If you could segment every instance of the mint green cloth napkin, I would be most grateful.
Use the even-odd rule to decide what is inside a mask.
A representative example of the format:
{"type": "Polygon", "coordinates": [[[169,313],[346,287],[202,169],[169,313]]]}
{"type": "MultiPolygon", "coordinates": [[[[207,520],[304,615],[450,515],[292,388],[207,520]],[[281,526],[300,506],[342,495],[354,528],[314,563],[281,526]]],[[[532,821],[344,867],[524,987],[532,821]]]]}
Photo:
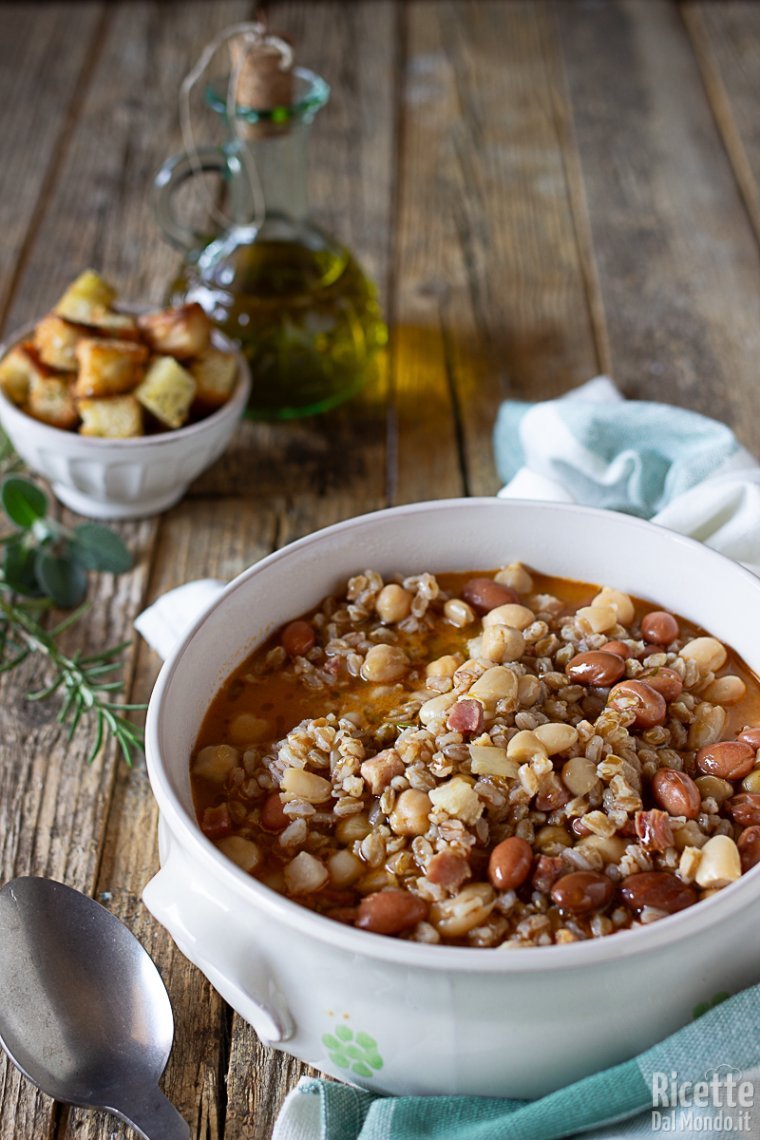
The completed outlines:
{"type": "Polygon", "coordinates": [[[641,517],[697,539],[760,574],[760,467],[725,424],[689,410],[654,402],[625,400],[608,377],[598,377],[556,399],[535,404],[507,400],[499,409],[493,439],[497,469],[506,485],[499,494],[504,497],[574,502],[619,511],[641,517]]]}
{"type": "Polygon", "coordinates": [[[356,1088],[324,1080],[304,1079],[287,1098],[276,1124],[272,1140],[552,1140],[584,1133],[598,1140],[674,1136],[682,1140],[710,1137],[726,1140],[758,1140],[760,1136],[760,984],[725,1000],[676,1033],[634,1059],[587,1078],[533,1102],[479,1097],[429,1096],[379,1097],[356,1088]],[[684,1103],[671,1108],[666,1102],[679,1098],[684,1103]]]}

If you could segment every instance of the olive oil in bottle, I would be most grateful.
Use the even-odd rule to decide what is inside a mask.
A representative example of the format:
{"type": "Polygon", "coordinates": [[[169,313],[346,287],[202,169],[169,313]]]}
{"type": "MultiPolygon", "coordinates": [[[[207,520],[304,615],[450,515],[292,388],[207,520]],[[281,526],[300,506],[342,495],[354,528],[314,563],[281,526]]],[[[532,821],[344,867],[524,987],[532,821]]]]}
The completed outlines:
{"type": "Polygon", "coordinates": [[[326,239],[315,249],[295,240],[263,240],[237,246],[201,274],[187,273],[175,284],[172,303],[187,299],[199,302],[222,331],[239,344],[249,364],[253,381],[249,416],[267,419],[290,418],[324,411],[344,401],[359,390],[372,372],[376,350],[386,342],[386,331],[374,287],[349,252],[326,239]]]}

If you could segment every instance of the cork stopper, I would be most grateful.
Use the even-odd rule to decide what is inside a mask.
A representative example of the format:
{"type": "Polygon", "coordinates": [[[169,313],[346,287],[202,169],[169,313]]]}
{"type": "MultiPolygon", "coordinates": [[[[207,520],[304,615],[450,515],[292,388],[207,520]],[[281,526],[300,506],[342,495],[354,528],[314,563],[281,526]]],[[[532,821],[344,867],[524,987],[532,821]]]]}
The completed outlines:
{"type": "Polygon", "coordinates": [[[287,129],[287,121],[276,123],[266,118],[266,113],[282,107],[290,107],[294,101],[293,69],[294,56],[291,43],[268,30],[265,18],[260,17],[255,24],[229,41],[231,64],[231,85],[235,106],[265,114],[261,122],[245,122],[244,131],[246,137],[258,137],[281,133],[287,129]]]}

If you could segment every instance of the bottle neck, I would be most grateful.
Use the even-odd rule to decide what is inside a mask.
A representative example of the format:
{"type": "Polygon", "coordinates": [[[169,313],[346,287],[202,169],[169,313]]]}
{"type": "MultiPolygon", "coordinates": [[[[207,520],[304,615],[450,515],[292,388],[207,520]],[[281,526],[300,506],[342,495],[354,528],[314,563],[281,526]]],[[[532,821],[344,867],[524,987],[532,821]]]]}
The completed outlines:
{"type": "Polygon", "coordinates": [[[231,145],[231,152],[237,160],[238,168],[233,176],[231,190],[232,215],[237,227],[253,231],[251,235],[261,239],[284,240],[304,228],[308,214],[308,159],[307,148],[310,123],[294,121],[279,130],[247,138],[237,138],[231,145]]]}

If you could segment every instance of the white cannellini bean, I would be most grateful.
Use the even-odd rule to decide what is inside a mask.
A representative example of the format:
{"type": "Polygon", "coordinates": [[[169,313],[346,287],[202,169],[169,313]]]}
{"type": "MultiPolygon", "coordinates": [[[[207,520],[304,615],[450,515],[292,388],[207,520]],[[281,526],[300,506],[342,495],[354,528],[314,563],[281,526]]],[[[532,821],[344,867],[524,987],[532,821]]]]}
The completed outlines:
{"type": "Polygon", "coordinates": [[[287,768],[283,775],[280,789],[286,802],[296,799],[301,799],[308,803],[319,804],[326,802],[332,795],[332,785],[327,779],[301,769],[293,768],[287,768]]]}
{"type": "Polygon", "coordinates": [[[577,743],[579,736],[577,729],[572,725],[562,722],[550,722],[538,726],[533,730],[535,734],[544,745],[549,756],[566,751],[577,743]]]}
{"type": "Polygon", "coordinates": [[[479,776],[490,775],[513,779],[517,777],[519,764],[508,757],[505,749],[498,746],[470,743],[469,748],[471,773],[479,776]]]}
{"type": "Polygon", "coordinates": [[[499,700],[517,700],[518,680],[516,674],[508,668],[502,665],[496,665],[484,672],[470,688],[467,694],[480,700],[486,705],[493,705],[499,700]]]}
{"type": "Polygon", "coordinates": [[[449,707],[455,703],[458,698],[456,693],[452,692],[448,692],[432,698],[424,703],[420,708],[419,713],[419,718],[422,724],[426,726],[436,719],[441,717],[445,714],[449,707]]]}
{"type": "Polygon", "coordinates": [[[725,646],[715,638],[710,636],[697,637],[685,645],[679,652],[679,656],[686,661],[694,661],[702,675],[715,671],[723,666],[727,659],[727,652],[725,646]]]}
{"type": "Polygon", "coordinates": [[[579,626],[584,632],[599,633],[607,632],[615,627],[619,621],[616,609],[611,605],[597,603],[589,606],[579,608],[576,613],[576,619],[579,626]]]}
{"type": "Polygon", "coordinates": [[[519,764],[527,762],[536,757],[547,757],[548,753],[546,747],[535,733],[529,730],[519,730],[507,743],[507,756],[519,764]]]}
{"type": "Polygon", "coordinates": [[[741,875],[741,861],[738,847],[731,837],[719,834],[711,837],[701,849],[701,857],[694,877],[697,884],[704,888],[720,888],[737,880],[741,875]]]}
{"type": "Polygon", "coordinates": [[[728,675],[717,678],[709,684],[701,694],[706,700],[714,704],[725,705],[733,705],[743,698],[746,692],[746,686],[743,680],[735,675],[728,675]]]}

